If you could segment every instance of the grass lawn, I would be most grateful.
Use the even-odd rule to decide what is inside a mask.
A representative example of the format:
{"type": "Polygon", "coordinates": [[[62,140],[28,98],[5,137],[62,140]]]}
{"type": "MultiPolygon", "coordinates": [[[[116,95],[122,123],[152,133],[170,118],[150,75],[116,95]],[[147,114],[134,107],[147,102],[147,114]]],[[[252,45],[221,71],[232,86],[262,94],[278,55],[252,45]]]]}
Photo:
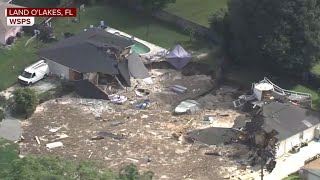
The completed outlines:
{"type": "MultiPolygon", "coordinates": [[[[188,48],[189,49],[198,50],[203,48],[208,49],[208,45],[202,41],[190,42],[189,40],[189,36],[183,34],[176,29],[154,20],[148,17],[123,9],[114,7],[99,5],[100,6],[87,7],[84,12],[81,12],[80,17],[80,23],[75,23],[71,22],[71,18],[55,18],[52,24],[58,38],[62,38],[64,32],[71,32],[76,33],[82,31],[92,25],[99,25],[100,20],[104,20],[107,25],[117,29],[165,48],[170,48],[179,43],[188,48]],[[149,34],[147,37],[147,29],[149,23],[149,34]]],[[[37,60],[37,55],[35,54],[37,51],[35,42],[30,43],[27,47],[24,47],[25,42],[30,37],[24,37],[16,42],[10,50],[0,49],[0,57],[1,61],[0,66],[0,77],[2,77],[0,83],[0,91],[7,88],[15,83],[19,74],[26,66],[37,60]],[[11,69],[14,65],[15,69],[11,69]]]]}
{"type": "Polygon", "coordinates": [[[71,22],[71,18],[56,18],[52,24],[55,28],[58,37],[62,35],[61,32],[73,32],[73,33],[81,31],[86,28],[89,28],[90,24],[96,26],[100,24],[100,20],[104,20],[106,25],[122,31],[137,37],[155,44],[165,48],[170,48],[176,44],[181,43],[182,45],[191,46],[189,40],[189,36],[181,33],[175,28],[169,26],[165,24],[140,14],[131,12],[129,10],[116,7],[112,7],[105,5],[99,5],[101,6],[87,7],[84,11],[80,12],[80,23],[75,23],[71,22]],[[148,31],[148,24],[149,26],[149,34],[148,31]]]}
{"type": "Polygon", "coordinates": [[[196,0],[176,0],[176,3],[172,4],[169,5],[165,10],[178,16],[182,17],[186,19],[200,24],[201,25],[209,27],[208,18],[215,12],[221,9],[222,8],[226,8],[227,4],[227,0],[200,0],[202,1],[196,0]]]}
{"type": "Polygon", "coordinates": [[[12,49],[0,49],[0,57],[1,61],[0,66],[0,75],[1,79],[0,84],[0,90],[2,90],[12,85],[16,82],[18,75],[24,68],[25,67],[31,63],[37,60],[35,52],[36,52],[37,48],[35,48],[36,44],[34,42],[29,44],[26,48],[25,44],[28,38],[29,37],[24,37],[22,38],[17,40],[11,48],[12,49]]]}
{"type": "Polygon", "coordinates": [[[11,164],[12,161],[18,158],[18,153],[17,151],[18,147],[14,144],[13,143],[0,138],[0,177],[4,177],[2,174],[8,170],[8,165],[11,164]]]}

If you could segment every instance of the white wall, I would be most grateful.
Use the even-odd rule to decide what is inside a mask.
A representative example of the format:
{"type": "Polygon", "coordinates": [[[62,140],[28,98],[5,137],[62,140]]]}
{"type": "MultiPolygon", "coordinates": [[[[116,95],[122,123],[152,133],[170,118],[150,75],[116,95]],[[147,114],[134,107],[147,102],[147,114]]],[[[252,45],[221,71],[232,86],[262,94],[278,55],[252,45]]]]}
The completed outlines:
{"type": "Polygon", "coordinates": [[[300,140],[300,133],[292,136],[280,142],[278,142],[279,146],[278,148],[277,155],[275,156],[279,157],[283,155],[291,150],[293,146],[298,145],[302,142],[309,142],[313,140],[315,135],[315,128],[320,125],[320,124],[317,125],[303,131],[303,138],[304,139],[300,140]]]}
{"type": "Polygon", "coordinates": [[[60,77],[62,76],[66,79],[69,79],[69,68],[65,66],[62,65],[50,60],[47,60],[47,64],[49,65],[50,74],[51,73],[60,77]]]}

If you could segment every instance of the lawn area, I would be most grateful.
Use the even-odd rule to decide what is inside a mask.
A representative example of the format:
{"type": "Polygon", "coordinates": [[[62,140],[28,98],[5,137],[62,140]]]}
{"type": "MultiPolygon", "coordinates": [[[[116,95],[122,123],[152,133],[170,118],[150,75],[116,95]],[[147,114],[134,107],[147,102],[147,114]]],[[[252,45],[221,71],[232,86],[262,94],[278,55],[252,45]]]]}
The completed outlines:
{"type": "Polygon", "coordinates": [[[131,12],[129,10],[116,7],[111,7],[107,5],[99,5],[101,6],[87,7],[84,11],[80,12],[80,23],[71,22],[71,18],[58,18],[52,23],[54,27],[58,37],[61,36],[61,32],[73,32],[73,33],[81,31],[91,25],[95,26],[99,25],[101,20],[104,20],[106,25],[122,31],[165,48],[170,48],[179,43],[183,44],[190,45],[189,40],[189,36],[181,33],[175,28],[169,26],[165,24],[140,14],[131,12]],[[149,35],[147,35],[148,26],[149,24],[149,35]]]}
{"type": "MultiPolygon", "coordinates": [[[[203,49],[208,49],[209,45],[202,41],[189,42],[189,36],[182,33],[176,29],[163,23],[154,20],[149,17],[132,12],[125,9],[103,5],[99,5],[92,7],[87,7],[80,15],[80,23],[73,23],[71,18],[57,18],[52,22],[56,36],[61,39],[64,32],[71,32],[75,33],[83,31],[83,29],[87,28],[91,25],[99,26],[100,20],[104,20],[107,25],[120,30],[137,37],[163,47],[166,48],[170,48],[179,43],[188,49],[196,50],[203,49]],[[149,34],[147,37],[147,28],[149,24],[149,34]]],[[[25,42],[30,37],[24,37],[16,42],[10,50],[0,49],[0,57],[1,61],[0,66],[0,77],[2,77],[0,83],[0,91],[5,89],[12,85],[16,82],[18,76],[25,67],[38,60],[36,54],[37,50],[35,42],[31,42],[27,47],[24,47],[25,42]]]]}
{"type": "Polygon", "coordinates": [[[13,143],[0,138],[0,177],[5,177],[3,176],[4,172],[8,171],[8,165],[11,164],[12,161],[18,158],[18,153],[17,151],[18,147],[14,144],[13,143]]]}
{"type": "Polygon", "coordinates": [[[165,10],[176,15],[197,23],[201,25],[209,27],[208,18],[215,12],[221,9],[222,8],[226,8],[228,0],[200,0],[202,1],[196,0],[176,0],[176,3],[172,4],[169,5],[165,10]]]}
{"type": "Polygon", "coordinates": [[[11,48],[12,49],[0,49],[0,57],[1,61],[0,66],[0,75],[1,79],[0,84],[0,91],[12,85],[16,82],[18,76],[24,68],[25,67],[31,63],[37,60],[37,57],[35,53],[37,51],[37,47],[35,49],[36,43],[32,42],[26,48],[25,45],[26,42],[29,37],[24,37],[22,38],[17,40],[11,48]]]}

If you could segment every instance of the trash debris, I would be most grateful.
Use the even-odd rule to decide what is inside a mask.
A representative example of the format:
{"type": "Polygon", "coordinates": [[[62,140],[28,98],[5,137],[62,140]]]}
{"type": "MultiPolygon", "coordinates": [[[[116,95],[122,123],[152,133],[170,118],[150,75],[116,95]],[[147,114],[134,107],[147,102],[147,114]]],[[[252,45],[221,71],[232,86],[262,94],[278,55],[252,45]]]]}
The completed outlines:
{"type": "Polygon", "coordinates": [[[48,130],[53,133],[54,133],[61,129],[63,127],[56,127],[58,128],[52,128],[48,130]]]}
{"type": "Polygon", "coordinates": [[[150,105],[150,100],[148,99],[144,100],[143,102],[139,102],[135,103],[135,108],[140,109],[147,109],[150,105]]]}
{"type": "Polygon", "coordinates": [[[118,95],[110,95],[108,96],[111,102],[117,104],[122,104],[127,101],[127,97],[118,95]]]}
{"type": "Polygon", "coordinates": [[[177,85],[175,85],[171,87],[172,91],[179,93],[185,93],[187,90],[187,88],[183,86],[177,85]]]}
{"type": "Polygon", "coordinates": [[[116,126],[120,126],[118,125],[124,124],[124,122],[118,121],[113,121],[115,122],[111,122],[110,125],[111,126],[115,127],[116,126]]]}
{"type": "Polygon", "coordinates": [[[138,163],[139,161],[139,160],[131,158],[127,158],[128,160],[138,163]]]}
{"type": "Polygon", "coordinates": [[[200,110],[200,105],[197,101],[193,100],[187,100],[182,102],[174,109],[175,113],[179,114],[188,113],[193,114],[200,110]]]}
{"type": "Polygon", "coordinates": [[[135,89],[135,94],[140,97],[146,96],[150,94],[150,92],[144,89],[137,89],[136,91],[135,89]]]}
{"type": "Polygon", "coordinates": [[[146,115],[142,115],[141,118],[144,119],[148,118],[150,116],[146,115]]]}
{"type": "Polygon", "coordinates": [[[40,141],[38,137],[36,136],[35,135],[35,139],[40,146],[40,141]]]}
{"type": "Polygon", "coordinates": [[[207,124],[212,124],[214,120],[214,117],[210,116],[204,116],[203,120],[203,124],[209,125],[207,124]]]}
{"type": "Polygon", "coordinates": [[[52,142],[54,143],[50,143],[46,144],[46,147],[50,149],[60,147],[64,146],[63,145],[63,143],[61,142],[52,142]]]}
{"type": "Polygon", "coordinates": [[[100,140],[105,138],[106,137],[112,138],[113,139],[120,140],[124,139],[124,138],[123,134],[120,135],[111,133],[109,132],[101,131],[96,134],[98,135],[90,139],[93,140],[100,140]]]}
{"type": "Polygon", "coordinates": [[[94,152],[91,152],[88,158],[90,159],[93,153],[94,152]]]}
{"type": "Polygon", "coordinates": [[[70,137],[66,134],[63,133],[55,135],[55,138],[51,141],[55,141],[67,138],[70,137]]]}

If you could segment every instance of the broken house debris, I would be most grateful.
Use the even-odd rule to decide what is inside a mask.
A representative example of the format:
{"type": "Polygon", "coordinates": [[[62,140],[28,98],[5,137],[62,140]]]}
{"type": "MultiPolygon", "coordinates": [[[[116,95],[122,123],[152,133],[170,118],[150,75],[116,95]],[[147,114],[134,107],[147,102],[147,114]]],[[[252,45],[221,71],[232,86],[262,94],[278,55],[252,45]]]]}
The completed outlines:
{"type": "Polygon", "coordinates": [[[285,90],[275,85],[265,77],[264,80],[259,83],[253,84],[253,95],[241,95],[239,99],[233,102],[235,107],[246,107],[245,111],[251,112],[251,121],[245,123],[244,127],[239,129],[242,131],[239,139],[249,143],[250,147],[253,148],[253,152],[244,163],[256,164],[256,160],[263,161],[267,170],[272,171],[276,164],[276,159],[288,153],[293,153],[298,152],[300,147],[306,146],[309,142],[314,140],[319,133],[320,121],[320,112],[318,112],[311,110],[311,95],[303,93],[285,90]]]}
{"type": "MultiPolygon", "coordinates": [[[[128,68],[128,61],[126,57],[130,54],[130,47],[134,44],[131,40],[119,37],[119,36],[109,33],[102,29],[96,28],[91,28],[76,35],[53,44],[47,48],[41,49],[38,54],[43,58],[47,60],[51,73],[64,79],[74,81],[76,85],[85,86],[91,89],[95,88],[107,94],[114,94],[110,91],[110,87],[119,85],[123,88],[131,86],[129,69],[128,68]],[[88,82],[93,84],[94,86],[88,85],[88,82]]],[[[76,88],[80,89],[79,94],[83,94],[85,96],[93,96],[94,93],[89,94],[80,90],[83,88],[76,88]]],[[[131,72],[134,68],[136,71],[136,66],[131,66],[131,72]]],[[[101,96],[96,97],[101,99],[101,96]]],[[[108,98],[106,95],[104,99],[108,98]]]]}

